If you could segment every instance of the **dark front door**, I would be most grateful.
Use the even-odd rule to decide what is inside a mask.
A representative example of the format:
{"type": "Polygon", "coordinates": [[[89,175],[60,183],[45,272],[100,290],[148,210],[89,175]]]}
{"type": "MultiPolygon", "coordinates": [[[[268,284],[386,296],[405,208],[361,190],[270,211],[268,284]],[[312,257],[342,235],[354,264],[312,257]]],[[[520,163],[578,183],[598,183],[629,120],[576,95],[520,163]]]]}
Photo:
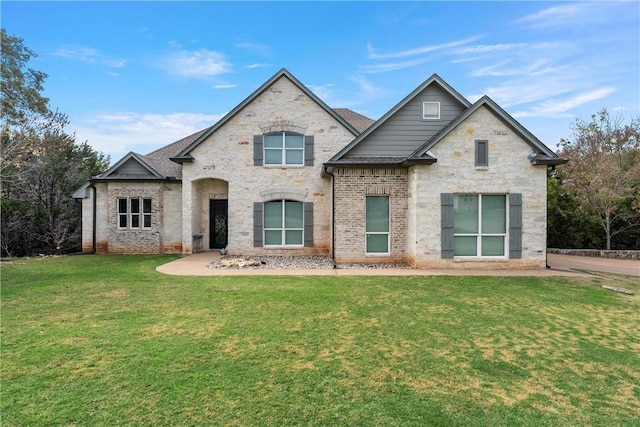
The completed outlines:
{"type": "Polygon", "coordinates": [[[228,209],[228,200],[210,200],[210,219],[209,223],[210,225],[209,229],[210,243],[210,249],[215,249],[226,248],[228,241],[228,229],[227,225],[228,209]]]}

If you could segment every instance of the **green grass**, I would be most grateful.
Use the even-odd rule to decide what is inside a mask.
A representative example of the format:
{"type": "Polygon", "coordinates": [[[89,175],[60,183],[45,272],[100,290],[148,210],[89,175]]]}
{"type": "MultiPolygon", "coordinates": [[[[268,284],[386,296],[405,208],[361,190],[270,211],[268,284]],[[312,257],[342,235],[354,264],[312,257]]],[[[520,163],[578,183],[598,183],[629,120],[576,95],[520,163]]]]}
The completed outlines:
{"type": "Polygon", "coordinates": [[[439,426],[640,425],[640,287],[630,277],[607,275],[588,279],[426,276],[422,277],[172,277],[155,272],[155,267],[174,258],[166,256],[86,256],[14,261],[2,264],[1,426],[108,425],[430,425],[439,426]],[[637,295],[628,296],[600,289],[603,283],[634,289],[637,295]]]}

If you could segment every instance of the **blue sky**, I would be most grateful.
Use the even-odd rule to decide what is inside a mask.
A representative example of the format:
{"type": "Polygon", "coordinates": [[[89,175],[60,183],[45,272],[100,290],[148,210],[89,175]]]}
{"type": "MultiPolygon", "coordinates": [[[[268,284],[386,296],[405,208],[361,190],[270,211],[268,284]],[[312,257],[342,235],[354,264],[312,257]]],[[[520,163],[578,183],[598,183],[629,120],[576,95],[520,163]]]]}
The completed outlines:
{"type": "Polygon", "coordinates": [[[71,122],[67,130],[76,133],[76,138],[111,156],[112,164],[129,151],[144,154],[213,124],[284,66],[332,108],[349,108],[376,120],[435,72],[472,102],[487,94],[553,150],[561,138],[566,138],[576,118],[587,119],[602,108],[622,117],[638,116],[640,107],[640,1],[573,2],[237,2],[75,2],[1,2],[2,27],[40,55],[28,65],[49,75],[44,88],[52,107],[68,115],[71,122]]]}

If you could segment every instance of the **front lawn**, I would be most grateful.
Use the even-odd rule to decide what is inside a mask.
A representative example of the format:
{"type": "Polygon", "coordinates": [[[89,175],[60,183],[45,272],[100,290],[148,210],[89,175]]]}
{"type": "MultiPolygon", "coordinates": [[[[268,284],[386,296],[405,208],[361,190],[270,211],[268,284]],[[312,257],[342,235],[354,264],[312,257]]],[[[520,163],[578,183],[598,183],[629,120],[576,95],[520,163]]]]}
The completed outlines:
{"type": "Polygon", "coordinates": [[[169,256],[80,256],[16,261],[2,264],[1,315],[1,426],[108,425],[356,425],[405,426],[640,425],[640,286],[630,278],[612,276],[589,279],[480,277],[317,277],[174,277],[155,272],[154,267],[173,259],[169,256]],[[629,296],[600,289],[602,283],[634,289],[637,295],[629,296]]]}

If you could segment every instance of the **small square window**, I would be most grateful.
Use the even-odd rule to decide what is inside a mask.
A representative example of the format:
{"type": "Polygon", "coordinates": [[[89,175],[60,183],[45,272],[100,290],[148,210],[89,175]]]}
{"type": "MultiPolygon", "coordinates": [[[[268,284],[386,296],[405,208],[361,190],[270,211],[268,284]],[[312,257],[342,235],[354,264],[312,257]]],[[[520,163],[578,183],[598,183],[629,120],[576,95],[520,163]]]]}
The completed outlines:
{"type": "Polygon", "coordinates": [[[423,119],[428,120],[436,120],[440,119],[440,102],[423,102],[423,119]]]}

